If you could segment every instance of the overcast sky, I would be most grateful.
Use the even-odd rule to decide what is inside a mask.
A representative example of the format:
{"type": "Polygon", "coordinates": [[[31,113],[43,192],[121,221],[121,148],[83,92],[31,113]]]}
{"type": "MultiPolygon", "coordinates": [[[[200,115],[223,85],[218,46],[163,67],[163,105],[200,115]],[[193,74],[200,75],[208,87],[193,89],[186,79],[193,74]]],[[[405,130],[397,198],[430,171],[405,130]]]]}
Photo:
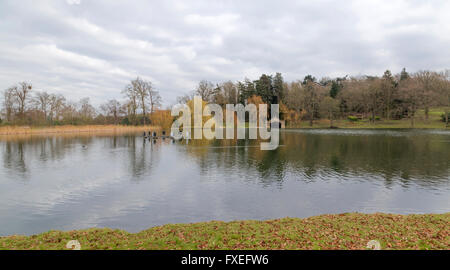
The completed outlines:
{"type": "Polygon", "coordinates": [[[281,72],[286,80],[297,80],[310,73],[317,77],[367,74],[380,75],[386,68],[397,74],[405,66],[410,72],[422,69],[442,70],[450,67],[450,0],[427,0],[327,1],[203,1],[58,0],[52,1],[0,0],[0,90],[4,89],[20,81],[32,81],[34,89],[63,94],[74,101],[87,96],[97,105],[111,98],[123,99],[120,92],[129,81],[137,76],[151,80],[163,98],[165,106],[174,102],[176,97],[194,89],[199,80],[206,79],[215,83],[230,80],[256,79],[263,73],[270,74],[281,72]]]}

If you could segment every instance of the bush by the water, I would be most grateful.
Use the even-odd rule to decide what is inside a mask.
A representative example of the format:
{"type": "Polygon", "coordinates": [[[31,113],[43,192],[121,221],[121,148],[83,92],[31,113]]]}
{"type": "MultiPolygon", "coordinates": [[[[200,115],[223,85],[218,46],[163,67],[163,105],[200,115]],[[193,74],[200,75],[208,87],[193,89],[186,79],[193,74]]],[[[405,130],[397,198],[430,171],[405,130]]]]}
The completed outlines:
{"type": "MultiPolygon", "coordinates": [[[[381,121],[381,117],[379,116],[375,116],[375,121],[381,121]]],[[[373,121],[373,119],[374,118],[370,117],[370,120],[373,121]]]]}
{"type": "Polygon", "coordinates": [[[352,122],[354,122],[358,121],[358,118],[355,116],[348,116],[348,120],[352,122]]]}

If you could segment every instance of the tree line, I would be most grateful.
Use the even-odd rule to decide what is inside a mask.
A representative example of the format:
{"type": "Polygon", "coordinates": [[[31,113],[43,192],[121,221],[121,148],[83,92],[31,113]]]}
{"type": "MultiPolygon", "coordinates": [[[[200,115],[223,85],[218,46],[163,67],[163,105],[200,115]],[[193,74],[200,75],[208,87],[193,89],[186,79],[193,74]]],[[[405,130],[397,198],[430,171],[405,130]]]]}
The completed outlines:
{"type": "MultiPolygon", "coordinates": [[[[450,71],[439,72],[433,71],[420,71],[410,74],[404,69],[399,73],[394,75],[388,70],[381,76],[361,76],[333,78],[326,77],[319,79],[307,74],[303,79],[289,82],[285,82],[281,73],[273,75],[262,74],[257,80],[246,79],[237,82],[227,81],[215,84],[203,79],[193,91],[177,98],[177,103],[186,103],[196,95],[200,95],[205,102],[219,104],[225,108],[226,104],[244,104],[251,103],[280,104],[280,118],[286,121],[287,125],[293,126],[303,121],[308,121],[311,127],[317,119],[328,119],[331,127],[335,119],[347,119],[351,120],[366,119],[371,121],[409,118],[413,128],[417,112],[423,110],[427,122],[431,107],[442,107],[445,112],[441,118],[449,126],[450,90],[450,71]]],[[[94,124],[155,125],[163,123],[166,127],[172,119],[169,112],[161,110],[161,96],[151,83],[138,77],[125,86],[122,91],[123,101],[112,99],[96,108],[91,104],[89,98],[83,98],[76,102],[66,99],[63,95],[34,90],[31,83],[23,82],[14,85],[3,91],[3,99],[0,117],[0,124],[7,125],[71,125],[94,124]]]]}
{"type": "Polygon", "coordinates": [[[113,99],[107,101],[96,108],[92,105],[88,97],[83,98],[76,102],[67,99],[63,95],[34,90],[32,84],[27,82],[21,82],[14,85],[3,91],[3,99],[0,117],[0,124],[7,125],[74,125],[97,124],[120,124],[129,125],[152,124],[152,118],[160,120],[161,116],[158,115],[162,100],[158,91],[154,89],[151,82],[142,79],[138,77],[123,88],[122,94],[125,99],[124,101],[120,101],[113,99]]]}
{"type": "Polygon", "coordinates": [[[394,75],[387,69],[382,76],[362,76],[330,78],[326,77],[318,79],[311,75],[307,75],[303,79],[290,82],[285,82],[281,74],[270,75],[262,74],[259,79],[253,81],[247,78],[242,81],[234,82],[230,81],[214,84],[206,80],[200,81],[196,89],[190,93],[177,98],[178,103],[186,103],[196,95],[201,96],[204,101],[221,105],[225,108],[225,104],[242,104],[253,103],[280,104],[280,118],[285,120],[287,125],[294,125],[307,120],[312,127],[316,119],[328,119],[332,127],[334,119],[347,119],[352,120],[365,119],[374,122],[381,119],[394,120],[407,118],[411,119],[411,124],[413,128],[418,110],[423,110],[425,115],[425,121],[428,121],[430,108],[435,107],[444,107],[444,112],[441,119],[448,125],[449,121],[450,95],[450,71],[441,72],[431,71],[420,71],[410,74],[404,69],[399,73],[394,75]]]}

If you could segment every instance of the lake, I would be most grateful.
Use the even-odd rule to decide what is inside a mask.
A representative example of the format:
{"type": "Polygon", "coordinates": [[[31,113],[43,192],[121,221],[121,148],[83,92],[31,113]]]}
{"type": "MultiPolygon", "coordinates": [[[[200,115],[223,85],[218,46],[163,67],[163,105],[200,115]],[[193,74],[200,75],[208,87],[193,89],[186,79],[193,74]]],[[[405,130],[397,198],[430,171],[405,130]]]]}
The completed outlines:
{"type": "Polygon", "coordinates": [[[22,137],[18,136],[0,137],[0,235],[23,234],[29,235],[51,230],[69,230],[96,227],[109,227],[135,232],[154,226],[170,223],[188,223],[215,220],[270,219],[286,217],[306,217],[323,214],[350,212],[372,213],[377,212],[406,214],[415,213],[439,213],[450,212],[450,131],[438,130],[312,130],[282,130],[280,136],[280,147],[274,151],[260,151],[258,142],[246,140],[236,141],[205,141],[173,142],[169,140],[150,141],[137,134],[114,136],[86,136],[22,137]]]}

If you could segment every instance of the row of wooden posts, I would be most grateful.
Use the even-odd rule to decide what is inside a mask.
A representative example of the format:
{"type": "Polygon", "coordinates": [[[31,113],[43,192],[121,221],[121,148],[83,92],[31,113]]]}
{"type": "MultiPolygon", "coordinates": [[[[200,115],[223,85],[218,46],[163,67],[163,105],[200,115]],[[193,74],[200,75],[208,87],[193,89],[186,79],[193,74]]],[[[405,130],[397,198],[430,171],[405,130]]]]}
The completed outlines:
{"type": "Polygon", "coordinates": [[[166,131],[162,131],[162,135],[160,136],[158,136],[156,131],[151,132],[150,130],[147,134],[144,130],[143,137],[147,138],[148,137],[152,137],[156,138],[161,137],[169,137],[166,135],[166,131]]]}

